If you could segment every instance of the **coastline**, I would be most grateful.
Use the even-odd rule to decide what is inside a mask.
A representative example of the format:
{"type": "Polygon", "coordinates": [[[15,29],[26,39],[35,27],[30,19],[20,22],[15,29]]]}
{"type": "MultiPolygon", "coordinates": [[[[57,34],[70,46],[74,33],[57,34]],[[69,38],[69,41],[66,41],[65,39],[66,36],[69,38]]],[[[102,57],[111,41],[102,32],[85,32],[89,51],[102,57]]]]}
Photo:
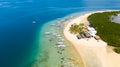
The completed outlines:
{"type": "MultiPolygon", "coordinates": [[[[40,32],[39,31],[40,36],[38,37],[41,37],[39,40],[40,45],[39,46],[40,50],[39,48],[39,52],[38,56],[32,66],[33,67],[37,67],[35,66],[42,67],[60,67],[63,65],[61,64],[66,65],[70,65],[70,64],[75,66],[78,67],[84,67],[82,64],[82,63],[78,54],[74,47],[69,42],[64,39],[63,32],[62,33],[63,27],[59,26],[56,26],[57,24],[61,22],[61,23],[65,24],[63,23],[68,20],[65,19],[70,19],[70,16],[72,15],[64,17],[63,18],[59,18],[56,20],[55,20],[48,22],[42,26],[42,28],[40,32]],[[62,52],[62,54],[60,54],[61,49],[56,47],[58,46],[56,45],[59,41],[60,39],[55,35],[60,35],[61,39],[62,37],[64,41],[63,42],[66,47],[65,48],[62,52]],[[45,34],[45,32],[51,32],[51,34],[45,34]],[[64,61],[63,59],[64,57],[64,61]]],[[[76,15],[75,16],[76,18],[76,15]]]]}
{"type": "MultiPolygon", "coordinates": [[[[83,63],[85,67],[114,67],[114,65],[119,64],[115,62],[116,59],[118,63],[120,60],[120,56],[111,50],[111,52],[110,50],[108,54],[108,51],[107,53],[108,49],[112,49],[110,48],[108,48],[107,43],[101,40],[98,42],[93,38],[88,39],[90,40],[84,39],[78,40],[75,35],[71,34],[69,31],[70,26],[75,23],[77,24],[84,23],[85,25],[89,25],[89,22],[87,21],[87,17],[92,14],[95,13],[102,12],[117,11],[115,10],[107,10],[103,11],[97,11],[89,13],[82,15],[80,15],[80,16],[73,19],[66,25],[63,31],[63,33],[65,37],[68,41],[72,43],[72,45],[76,48],[74,49],[78,52],[82,59],[83,63]],[[118,58],[115,58],[116,57],[118,58]]],[[[120,65],[115,66],[118,67],[120,67],[120,65]]]]}
{"type": "Polygon", "coordinates": [[[81,56],[80,57],[79,53],[74,46],[72,42],[71,42],[65,37],[64,33],[62,33],[64,38],[69,44],[70,45],[72,46],[75,51],[78,55],[78,59],[80,60],[79,64],[80,62],[80,67],[86,67],[84,66],[85,64],[83,62],[83,60],[81,56]]]}

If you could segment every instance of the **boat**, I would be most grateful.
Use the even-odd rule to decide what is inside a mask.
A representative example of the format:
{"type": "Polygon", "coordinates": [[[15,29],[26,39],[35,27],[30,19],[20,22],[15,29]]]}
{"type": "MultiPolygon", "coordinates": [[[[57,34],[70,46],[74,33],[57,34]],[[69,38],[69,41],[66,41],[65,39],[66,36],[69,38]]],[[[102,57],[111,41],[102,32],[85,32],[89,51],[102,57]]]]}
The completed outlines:
{"type": "Polygon", "coordinates": [[[57,24],[52,24],[49,26],[55,26],[57,24]]]}
{"type": "Polygon", "coordinates": [[[56,35],[56,37],[61,37],[61,35],[56,35]]]}
{"type": "Polygon", "coordinates": [[[57,45],[58,48],[65,48],[67,46],[65,45],[57,45]]]}
{"type": "Polygon", "coordinates": [[[59,39],[64,39],[61,37],[56,37],[59,39]]]}
{"type": "Polygon", "coordinates": [[[56,44],[57,45],[63,45],[63,41],[62,43],[61,41],[56,44]]]}
{"type": "Polygon", "coordinates": [[[63,42],[65,40],[62,38],[61,37],[59,41],[63,42]]]}
{"type": "Polygon", "coordinates": [[[45,35],[50,35],[52,33],[50,32],[45,32],[45,35]]]}
{"type": "Polygon", "coordinates": [[[31,23],[35,24],[37,22],[34,21],[31,23]]]}

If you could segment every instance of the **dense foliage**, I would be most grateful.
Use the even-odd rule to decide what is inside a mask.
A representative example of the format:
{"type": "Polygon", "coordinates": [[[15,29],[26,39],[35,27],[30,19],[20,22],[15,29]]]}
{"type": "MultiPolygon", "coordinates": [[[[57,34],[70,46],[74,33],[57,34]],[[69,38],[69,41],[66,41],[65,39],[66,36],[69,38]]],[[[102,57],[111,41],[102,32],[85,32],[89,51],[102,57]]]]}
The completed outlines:
{"type": "Polygon", "coordinates": [[[112,15],[116,15],[120,13],[120,11],[112,11],[114,12],[109,12],[97,13],[93,14],[88,17],[88,21],[94,26],[97,31],[97,33],[102,39],[108,43],[108,45],[110,45],[116,47],[120,47],[120,24],[114,23],[116,22],[112,22],[111,23],[110,18],[112,15]]]}
{"type": "Polygon", "coordinates": [[[120,54],[120,48],[118,47],[113,49],[115,50],[114,51],[119,54],[120,54]]]}

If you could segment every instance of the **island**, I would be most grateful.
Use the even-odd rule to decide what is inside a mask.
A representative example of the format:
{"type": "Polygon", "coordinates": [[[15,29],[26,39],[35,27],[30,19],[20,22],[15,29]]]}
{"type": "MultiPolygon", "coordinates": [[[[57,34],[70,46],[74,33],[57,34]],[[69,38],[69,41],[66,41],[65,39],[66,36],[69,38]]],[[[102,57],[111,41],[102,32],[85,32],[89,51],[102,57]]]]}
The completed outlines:
{"type": "Polygon", "coordinates": [[[115,16],[117,16],[120,12],[119,10],[106,10],[104,11],[99,11],[87,13],[79,16],[73,19],[66,25],[65,26],[63,30],[64,37],[74,46],[76,50],[79,54],[79,55],[82,59],[84,66],[85,67],[120,67],[120,63],[119,65],[120,59],[120,54],[119,56],[120,50],[120,24],[116,23],[111,20],[113,20],[115,16]]]}

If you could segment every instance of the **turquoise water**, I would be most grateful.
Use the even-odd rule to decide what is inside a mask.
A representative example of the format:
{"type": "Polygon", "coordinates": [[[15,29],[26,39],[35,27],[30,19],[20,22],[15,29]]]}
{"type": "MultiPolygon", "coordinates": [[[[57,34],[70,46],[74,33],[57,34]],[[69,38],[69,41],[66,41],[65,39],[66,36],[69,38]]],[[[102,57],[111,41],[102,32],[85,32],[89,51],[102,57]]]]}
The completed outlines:
{"type": "MultiPolygon", "coordinates": [[[[52,35],[49,35],[47,36],[43,34],[47,31],[57,33],[58,35],[62,35],[61,31],[62,29],[63,28],[59,27],[50,26],[50,24],[55,23],[57,23],[59,19],[62,20],[66,18],[64,17],[69,17],[70,14],[78,12],[86,12],[99,10],[116,9],[120,9],[120,5],[119,7],[120,1],[118,0],[99,0],[101,1],[95,0],[0,0],[0,67],[57,67],[61,66],[61,58],[60,60],[61,54],[58,54],[59,49],[57,49],[55,45],[58,40],[59,39],[52,35]],[[34,21],[37,23],[32,23],[34,21]]],[[[62,55],[62,57],[69,58],[73,57],[73,59],[77,59],[73,56],[77,56],[77,55],[76,51],[74,51],[71,45],[66,41],[63,43],[67,46],[66,47],[62,55]]],[[[70,63],[78,65],[78,61],[71,61],[70,63]]],[[[67,60],[69,59],[65,59],[65,62],[69,61],[67,60]]]]}
{"type": "MultiPolygon", "coordinates": [[[[59,19],[57,20],[51,21],[48,23],[44,24],[40,33],[41,33],[40,37],[42,37],[40,40],[40,44],[42,44],[41,46],[42,48],[40,49],[41,51],[39,55],[41,56],[38,57],[38,61],[36,61],[36,64],[40,65],[38,66],[41,67],[60,67],[64,64],[68,64],[69,63],[73,64],[77,67],[81,64],[81,60],[77,59],[80,57],[77,55],[77,53],[72,46],[73,45],[71,45],[65,40],[62,33],[63,27],[65,25],[64,22],[61,21],[65,21],[66,18],[67,18],[69,17],[65,17],[64,19],[57,18],[59,19]],[[66,47],[61,49],[59,47],[58,49],[56,43],[60,41],[62,41],[66,47]],[[45,32],[51,32],[51,34],[47,35],[46,36],[45,32]],[[61,35],[61,38],[60,38],[55,35],[61,35]],[[61,26],[57,26],[55,25],[59,24],[60,22],[61,26]],[[72,60],[69,60],[69,58],[72,58],[72,60]],[[62,59],[63,57],[64,59],[64,60],[62,59]],[[62,40],[64,39],[64,41],[62,40]]],[[[82,67],[82,65],[80,66],[82,67]]]]}

